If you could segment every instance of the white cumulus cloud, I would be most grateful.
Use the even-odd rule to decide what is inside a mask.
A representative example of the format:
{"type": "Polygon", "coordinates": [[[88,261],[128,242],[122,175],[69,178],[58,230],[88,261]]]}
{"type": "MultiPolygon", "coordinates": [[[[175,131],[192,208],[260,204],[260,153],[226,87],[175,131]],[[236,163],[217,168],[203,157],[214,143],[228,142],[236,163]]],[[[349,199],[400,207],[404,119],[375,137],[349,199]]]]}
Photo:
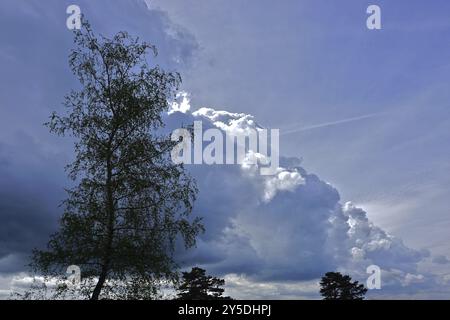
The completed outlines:
{"type": "MultiPolygon", "coordinates": [[[[196,214],[204,217],[206,232],[199,241],[198,250],[179,255],[185,265],[201,265],[211,272],[228,276],[234,289],[250,281],[255,289],[272,288],[270,284],[286,289],[285,282],[303,284],[316,281],[327,271],[343,271],[363,282],[367,279],[366,268],[374,263],[382,269],[382,289],[375,294],[411,294],[401,290],[417,285],[436,284],[437,279],[435,275],[419,272],[419,264],[429,258],[430,252],[408,248],[402,241],[373,224],[364,210],[349,202],[342,204],[337,190],[314,174],[309,173],[300,165],[301,159],[283,158],[274,176],[261,176],[256,169],[255,161],[244,162],[240,165],[197,165],[187,166],[199,184],[199,196],[194,209],[196,214]]],[[[251,115],[215,110],[211,108],[202,108],[194,112],[172,114],[173,118],[184,123],[202,119],[205,127],[213,127],[228,132],[244,132],[250,129],[261,128],[251,115]]],[[[246,157],[264,158],[261,154],[249,152],[246,157]]],[[[288,297],[296,294],[290,291],[288,297]]],[[[303,295],[299,290],[298,297],[303,295]]]]}

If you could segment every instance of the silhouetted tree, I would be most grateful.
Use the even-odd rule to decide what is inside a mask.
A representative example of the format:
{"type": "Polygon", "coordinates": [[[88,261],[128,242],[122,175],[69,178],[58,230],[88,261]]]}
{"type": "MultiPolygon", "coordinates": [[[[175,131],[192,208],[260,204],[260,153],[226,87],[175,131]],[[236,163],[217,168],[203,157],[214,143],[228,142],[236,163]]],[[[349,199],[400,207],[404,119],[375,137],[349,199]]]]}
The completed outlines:
{"type": "Polygon", "coordinates": [[[320,282],[321,287],[320,292],[324,300],[363,300],[367,290],[364,286],[357,281],[352,282],[351,277],[347,275],[343,275],[338,272],[327,272],[320,282]]]}
{"type": "Polygon", "coordinates": [[[225,280],[206,275],[206,270],[196,267],[195,267],[189,272],[183,272],[182,282],[177,289],[178,293],[178,299],[183,300],[209,300],[228,299],[232,299],[229,297],[221,297],[225,289],[221,288],[225,284],[225,280]]]}
{"type": "MultiPolygon", "coordinates": [[[[162,113],[168,109],[168,100],[174,96],[181,79],[177,73],[166,72],[157,66],[150,67],[147,62],[148,50],[156,55],[155,47],[130,36],[125,32],[119,32],[112,39],[94,35],[88,23],[83,21],[82,29],[75,32],[75,49],[71,52],[69,60],[70,67],[81,83],[80,89],[67,95],[65,101],[67,114],[61,116],[54,113],[47,125],[54,134],[71,136],[75,142],[75,161],[67,167],[68,174],[76,186],[67,191],[68,197],[63,204],[65,209],[61,219],[59,231],[51,237],[46,250],[35,250],[31,265],[34,271],[51,279],[64,275],[69,264],[81,267],[82,281],[79,294],[92,299],[107,298],[123,298],[144,299],[153,297],[157,290],[155,286],[159,281],[176,279],[176,265],[173,259],[175,239],[182,238],[186,247],[193,247],[197,234],[203,229],[199,218],[189,219],[197,191],[195,183],[185,171],[182,165],[175,164],[171,161],[170,152],[176,143],[156,132],[163,125],[162,113]]],[[[58,293],[65,292],[69,286],[64,284],[57,287],[58,293]]]]}

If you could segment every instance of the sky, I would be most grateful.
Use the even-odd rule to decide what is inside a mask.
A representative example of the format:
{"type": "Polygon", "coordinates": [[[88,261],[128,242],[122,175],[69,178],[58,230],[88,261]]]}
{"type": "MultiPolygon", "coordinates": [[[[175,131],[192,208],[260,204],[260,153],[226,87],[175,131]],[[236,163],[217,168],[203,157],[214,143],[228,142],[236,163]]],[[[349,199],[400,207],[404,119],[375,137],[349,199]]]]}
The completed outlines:
{"type": "Polygon", "coordinates": [[[156,45],[160,53],[155,62],[167,69],[180,71],[183,79],[182,89],[189,94],[190,110],[167,116],[168,127],[173,128],[188,120],[201,119],[211,126],[217,125],[209,116],[217,114],[225,130],[234,130],[235,123],[250,127],[249,117],[263,127],[280,129],[281,172],[290,173],[270,178],[259,177],[244,168],[223,166],[189,168],[199,183],[200,194],[194,212],[205,217],[207,230],[193,252],[179,254],[184,266],[199,265],[226,278],[229,295],[257,298],[317,298],[317,278],[326,271],[341,270],[364,282],[368,264],[379,264],[383,271],[383,289],[369,292],[370,297],[448,298],[450,293],[444,288],[450,278],[449,212],[450,152],[449,148],[450,106],[450,44],[446,40],[450,32],[449,1],[436,0],[431,3],[417,0],[371,1],[288,0],[281,2],[261,0],[184,0],[62,1],[5,0],[0,3],[0,177],[0,293],[6,295],[10,287],[26,270],[27,257],[33,247],[43,245],[56,227],[67,180],[63,168],[73,157],[71,142],[51,136],[42,125],[53,110],[60,110],[63,95],[79,85],[67,66],[67,56],[72,44],[72,34],[65,26],[67,5],[78,4],[97,32],[110,36],[123,29],[156,45]],[[372,3],[381,7],[382,30],[368,30],[366,9],[372,3]],[[208,114],[198,111],[201,107],[212,108],[208,114]],[[268,192],[272,195],[268,201],[264,196],[268,192]]]}

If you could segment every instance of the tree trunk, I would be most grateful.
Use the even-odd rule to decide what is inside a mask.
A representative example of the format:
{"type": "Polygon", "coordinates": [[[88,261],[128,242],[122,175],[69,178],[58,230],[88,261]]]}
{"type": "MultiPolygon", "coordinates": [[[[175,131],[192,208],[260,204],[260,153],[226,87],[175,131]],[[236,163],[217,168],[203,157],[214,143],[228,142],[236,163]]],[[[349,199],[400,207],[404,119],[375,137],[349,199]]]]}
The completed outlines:
{"type": "Polygon", "coordinates": [[[115,215],[113,195],[112,186],[112,178],[111,157],[108,155],[107,162],[106,192],[107,204],[106,202],[106,207],[108,214],[107,235],[107,239],[105,249],[105,254],[103,259],[103,263],[99,279],[97,283],[93,292],[90,300],[98,300],[102,289],[106,280],[108,272],[110,262],[110,258],[114,233],[114,225],[115,215]]]}
{"type": "Polygon", "coordinates": [[[101,274],[94,290],[90,299],[91,300],[98,300],[102,289],[104,284],[106,280],[107,270],[103,266],[101,274]]]}

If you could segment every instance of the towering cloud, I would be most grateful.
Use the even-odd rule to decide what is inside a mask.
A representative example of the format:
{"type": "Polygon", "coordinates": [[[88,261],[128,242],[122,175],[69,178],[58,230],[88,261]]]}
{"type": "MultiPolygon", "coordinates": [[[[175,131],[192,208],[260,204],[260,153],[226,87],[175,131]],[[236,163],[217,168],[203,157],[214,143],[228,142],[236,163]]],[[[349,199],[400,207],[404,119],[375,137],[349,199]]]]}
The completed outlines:
{"type": "MultiPolygon", "coordinates": [[[[301,167],[299,158],[283,158],[276,174],[271,176],[260,175],[253,164],[229,165],[188,165],[189,169],[197,179],[200,190],[194,213],[204,217],[207,232],[201,237],[197,250],[180,254],[180,259],[187,266],[199,264],[216,273],[226,275],[233,287],[243,282],[250,283],[257,288],[259,284],[296,282],[310,285],[313,280],[318,278],[328,271],[338,270],[349,273],[358,280],[365,282],[368,276],[366,270],[369,265],[378,265],[382,271],[382,289],[376,293],[388,295],[397,292],[408,292],[412,286],[436,280],[434,276],[419,273],[419,264],[429,257],[429,252],[409,248],[400,240],[371,223],[365,211],[351,203],[341,203],[339,193],[333,186],[301,167]]],[[[206,128],[214,127],[227,132],[244,132],[249,129],[261,128],[251,115],[215,110],[211,108],[202,108],[191,113],[185,106],[184,112],[172,112],[167,118],[170,129],[177,123],[187,123],[201,120],[206,128]]],[[[184,95],[182,105],[189,105],[188,96],[184,95]]],[[[304,286],[298,285],[298,295],[304,286]]]]}

